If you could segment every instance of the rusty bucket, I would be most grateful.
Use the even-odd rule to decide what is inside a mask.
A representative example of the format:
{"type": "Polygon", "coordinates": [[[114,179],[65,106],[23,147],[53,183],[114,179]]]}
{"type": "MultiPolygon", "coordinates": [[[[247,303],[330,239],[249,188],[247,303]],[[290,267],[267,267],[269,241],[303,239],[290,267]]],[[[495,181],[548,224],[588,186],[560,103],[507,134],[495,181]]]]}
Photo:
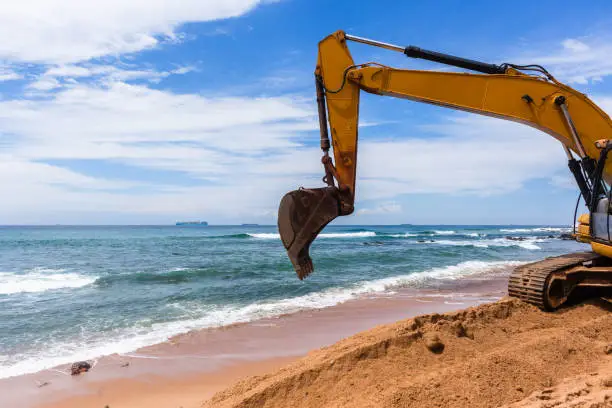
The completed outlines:
{"type": "Polygon", "coordinates": [[[330,222],[340,215],[339,193],[336,187],[331,186],[322,188],[308,189],[300,189],[289,192],[281,199],[278,215],[278,227],[282,242],[300,281],[313,272],[314,268],[309,252],[310,246],[321,230],[330,222]]]}

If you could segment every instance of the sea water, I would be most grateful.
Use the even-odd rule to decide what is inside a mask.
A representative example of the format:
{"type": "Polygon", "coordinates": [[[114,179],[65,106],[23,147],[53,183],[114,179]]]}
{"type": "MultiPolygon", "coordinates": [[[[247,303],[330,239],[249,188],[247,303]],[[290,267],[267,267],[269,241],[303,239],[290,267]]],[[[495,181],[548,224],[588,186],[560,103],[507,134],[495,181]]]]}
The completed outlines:
{"type": "Polygon", "coordinates": [[[304,281],[297,280],[274,226],[59,226],[54,227],[0,227],[0,378],[32,372],[62,364],[114,353],[127,353],[140,347],[161,342],[174,335],[197,329],[221,326],[310,309],[323,308],[365,295],[387,295],[401,287],[434,288],[440,283],[468,277],[508,272],[511,268],[524,262],[588,248],[575,242],[561,239],[560,234],[570,232],[569,227],[543,226],[333,226],[326,228],[311,248],[316,272],[304,281]]]}

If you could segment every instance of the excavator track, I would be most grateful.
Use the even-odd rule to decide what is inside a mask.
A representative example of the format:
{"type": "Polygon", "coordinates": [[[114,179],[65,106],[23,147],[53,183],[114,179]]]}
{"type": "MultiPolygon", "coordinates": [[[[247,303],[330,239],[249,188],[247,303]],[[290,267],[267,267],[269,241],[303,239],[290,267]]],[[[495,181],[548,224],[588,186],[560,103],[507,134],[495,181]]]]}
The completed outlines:
{"type": "Polygon", "coordinates": [[[549,258],[517,267],[510,276],[508,287],[508,294],[512,296],[534,305],[544,310],[552,310],[556,308],[551,302],[549,298],[549,290],[550,279],[553,274],[560,273],[573,267],[582,265],[585,262],[592,261],[601,256],[592,252],[579,252],[549,258]]]}

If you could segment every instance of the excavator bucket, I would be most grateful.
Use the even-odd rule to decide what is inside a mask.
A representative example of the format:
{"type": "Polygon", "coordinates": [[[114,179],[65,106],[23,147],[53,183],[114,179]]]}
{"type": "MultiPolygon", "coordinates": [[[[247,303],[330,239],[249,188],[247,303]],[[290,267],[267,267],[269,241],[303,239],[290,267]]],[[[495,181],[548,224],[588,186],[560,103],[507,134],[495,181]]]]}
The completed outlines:
{"type": "Polygon", "coordinates": [[[290,260],[293,265],[300,281],[313,272],[314,268],[309,253],[310,246],[319,233],[327,224],[340,215],[340,208],[338,191],[337,187],[325,187],[323,188],[294,190],[286,194],[282,199],[280,203],[278,217],[278,226],[282,242],[287,251],[290,260]]]}

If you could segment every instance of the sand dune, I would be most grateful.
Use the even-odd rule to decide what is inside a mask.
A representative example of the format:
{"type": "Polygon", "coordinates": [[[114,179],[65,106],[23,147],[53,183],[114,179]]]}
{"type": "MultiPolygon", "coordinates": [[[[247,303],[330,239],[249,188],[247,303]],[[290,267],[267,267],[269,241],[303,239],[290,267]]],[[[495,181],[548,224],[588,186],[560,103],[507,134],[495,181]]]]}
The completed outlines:
{"type": "Polygon", "coordinates": [[[612,407],[612,306],[609,301],[599,300],[568,308],[555,313],[546,313],[514,299],[504,299],[498,302],[451,313],[427,315],[377,327],[311,353],[304,358],[272,374],[246,379],[219,393],[202,406],[207,408],[252,407],[355,407],[558,407],[612,407]]]}

